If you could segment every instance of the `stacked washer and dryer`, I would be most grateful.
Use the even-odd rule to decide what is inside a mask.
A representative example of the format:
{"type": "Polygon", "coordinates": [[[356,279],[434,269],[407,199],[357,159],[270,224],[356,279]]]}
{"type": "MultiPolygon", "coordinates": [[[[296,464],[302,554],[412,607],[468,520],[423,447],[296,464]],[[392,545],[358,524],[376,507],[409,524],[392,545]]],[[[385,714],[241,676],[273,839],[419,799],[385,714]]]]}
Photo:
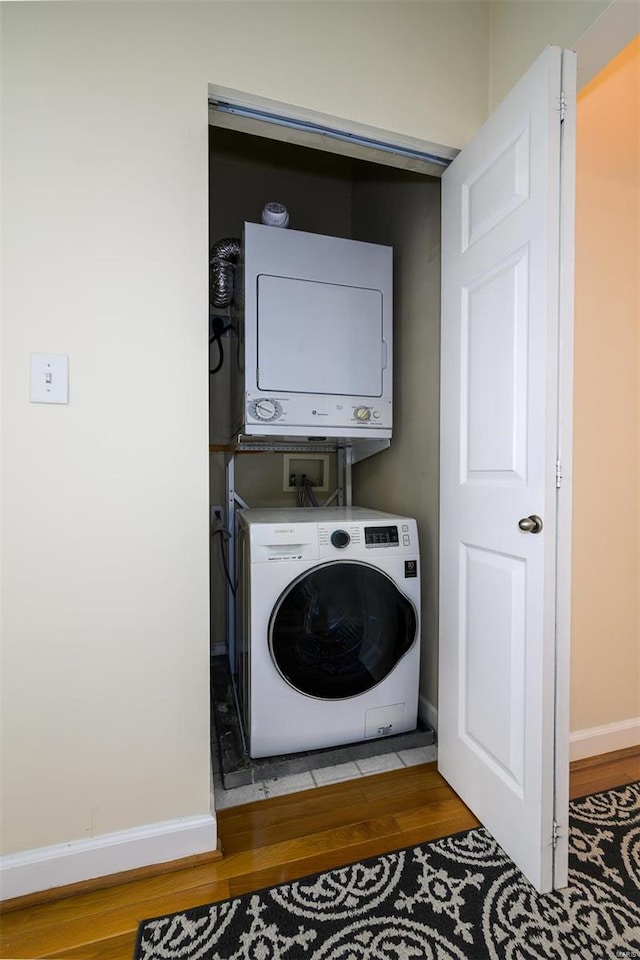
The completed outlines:
{"type": "MultiPolygon", "coordinates": [[[[417,725],[420,631],[420,560],[415,519],[352,506],[319,508],[242,509],[237,514],[236,664],[242,717],[250,757],[257,758],[356,742],[413,730],[417,725]]],[[[237,435],[280,439],[325,438],[344,443],[392,437],[392,248],[378,245],[246,223],[242,246],[242,305],[235,391],[237,435]]]]}

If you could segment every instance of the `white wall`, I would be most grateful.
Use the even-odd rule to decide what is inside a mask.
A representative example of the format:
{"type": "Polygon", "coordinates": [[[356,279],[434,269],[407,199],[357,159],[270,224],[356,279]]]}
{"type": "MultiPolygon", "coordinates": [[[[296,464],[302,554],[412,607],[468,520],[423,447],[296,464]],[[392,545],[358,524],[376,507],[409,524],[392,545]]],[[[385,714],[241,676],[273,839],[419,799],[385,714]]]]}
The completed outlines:
{"type": "Polygon", "coordinates": [[[207,386],[206,351],[207,265],[201,254],[207,243],[207,133],[204,77],[189,66],[189,42],[172,7],[163,8],[151,29],[142,4],[124,12],[101,6],[26,3],[4,10],[4,216],[4,394],[3,845],[6,854],[210,812],[208,675],[207,386]],[[30,351],[60,352],[70,356],[70,402],[67,407],[28,403],[28,368],[30,351]]]}
{"type": "Polygon", "coordinates": [[[606,9],[589,28],[580,37],[575,46],[577,54],[577,90],[581,90],[597,76],[640,32],[640,0],[611,0],[606,9]]]}
{"type": "Polygon", "coordinates": [[[216,36],[210,52],[211,81],[218,85],[259,94],[267,98],[436,143],[459,147],[469,139],[488,112],[487,72],[490,3],[480,0],[402,0],[362,2],[352,0],[297,2],[232,2],[207,5],[216,36]]]}
{"type": "Polygon", "coordinates": [[[584,732],[600,727],[620,747],[640,742],[640,293],[638,274],[640,263],[640,35],[579,94],[577,111],[576,248],[573,534],[571,705],[572,730],[584,732]]]}
{"type": "Polygon", "coordinates": [[[581,37],[607,9],[611,4],[611,0],[492,0],[490,7],[490,105],[492,109],[502,100],[509,90],[548,44],[553,44],[566,48],[574,48],[581,37]]]}
{"type": "MultiPolygon", "coordinates": [[[[467,140],[486,114],[488,7],[476,1],[462,3],[357,3],[3,3],[4,368],[3,372],[4,464],[3,753],[3,853],[16,854],[169,821],[205,817],[209,809],[207,375],[207,84],[219,84],[457,147],[467,140]],[[30,351],[69,353],[71,383],[68,407],[30,405],[27,376],[30,351]]],[[[26,890],[57,882],[46,870],[26,890]]]]}

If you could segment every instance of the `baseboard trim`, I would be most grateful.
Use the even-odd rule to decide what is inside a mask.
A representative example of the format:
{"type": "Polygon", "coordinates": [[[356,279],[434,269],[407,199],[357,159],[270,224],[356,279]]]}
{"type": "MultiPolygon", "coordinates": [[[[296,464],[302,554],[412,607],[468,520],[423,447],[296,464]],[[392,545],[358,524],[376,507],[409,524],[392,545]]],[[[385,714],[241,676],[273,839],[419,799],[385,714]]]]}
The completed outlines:
{"type": "MultiPolygon", "coordinates": [[[[575,761],[628,748],[640,746],[640,716],[627,720],[572,732],[570,736],[570,761],[575,761]]],[[[437,733],[438,725],[438,709],[425,697],[420,694],[418,709],[419,718],[437,733]]]]}
{"type": "Polygon", "coordinates": [[[0,900],[9,900],[37,892],[65,886],[96,878],[215,851],[217,846],[217,827],[214,813],[203,816],[175,820],[103,835],[95,838],[30,850],[0,858],[0,900]]]}
{"type": "Polygon", "coordinates": [[[431,728],[437,733],[438,723],[438,712],[436,707],[424,696],[420,695],[418,703],[418,715],[421,721],[431,728]]]}
{"type": "Polygon", "coordinates": [[[628,720],[577,731],[570,734],[570,760],[575,761],[640,745],[640,716],[628,720]]]}

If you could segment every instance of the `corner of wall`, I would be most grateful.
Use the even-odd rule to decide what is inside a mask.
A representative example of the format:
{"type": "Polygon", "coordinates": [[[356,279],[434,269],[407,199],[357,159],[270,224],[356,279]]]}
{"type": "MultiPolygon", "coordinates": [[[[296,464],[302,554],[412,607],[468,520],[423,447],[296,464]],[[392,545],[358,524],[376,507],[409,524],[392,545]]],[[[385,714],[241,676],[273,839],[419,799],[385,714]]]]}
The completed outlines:
{"type": "Polygon", "coordinates": [[[494,52],[493,34],[494,22],[494,3],[489,3],[488,30],[488,40],[487,44],[488,50],[487,94],[487,116],[491,113],[493,102],[493,94],[494,72],[493,66],[494,52]]]}

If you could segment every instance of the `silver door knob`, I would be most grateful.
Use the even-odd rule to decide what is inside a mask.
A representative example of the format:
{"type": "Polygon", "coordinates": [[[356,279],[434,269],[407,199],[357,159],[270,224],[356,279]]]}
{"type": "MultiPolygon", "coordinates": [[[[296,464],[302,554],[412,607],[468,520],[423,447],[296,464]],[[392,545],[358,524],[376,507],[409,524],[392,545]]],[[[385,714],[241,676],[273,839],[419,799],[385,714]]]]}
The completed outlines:
{"type": "Polygon", "coordinates": [[[537,534],[541,532],[543,528],[543,521],[538,515],[532,515],[531,516],[523,518],[518,523],[519,528],[524,532],[529,532],[535,534],[537,534]]]}

